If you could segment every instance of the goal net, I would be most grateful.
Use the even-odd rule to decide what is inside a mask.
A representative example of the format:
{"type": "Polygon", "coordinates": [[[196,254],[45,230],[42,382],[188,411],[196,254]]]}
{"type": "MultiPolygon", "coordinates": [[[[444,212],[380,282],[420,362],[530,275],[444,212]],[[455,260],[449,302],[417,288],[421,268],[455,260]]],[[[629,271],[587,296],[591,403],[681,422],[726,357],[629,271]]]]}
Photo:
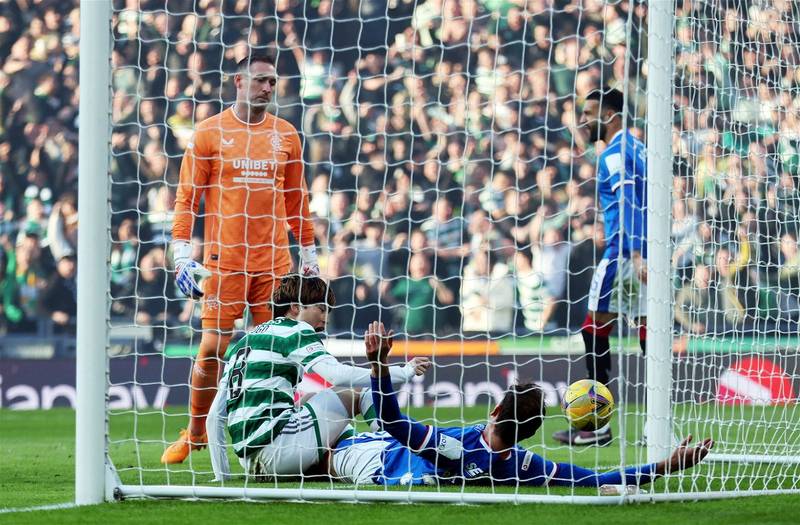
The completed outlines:
{"type": "MultiPolygon", "coordinates": [[[[797,490],[800,477],[800,362],[800,250],[798,226],[800,159],[800,12],[793,1],[742,0],[612,1],[589,0],[173,1],[113,1],[110,12],[110,137],[97,137],[98,149],[110,141],[107,312],[107,497],[199,497],[481,502],[569,501],[599,503],[732,496],[797,490]],[[370,321],[379,320],[397,332],[392,362],[428,355],[434,367],[398,389],[400,409],[427,425],[470,428],[484,422],[512,384],[533,381],[543,389],[548,413],[541,428],[521,445],[545,460],[609,473],[664,458],[681,437],[714,438],[714,452],[698,467],[670,474],[639,491],[604,497],[597,488],[541,483],[531,486],[481,473],[478,485],[439,472],[430,486],[354,484],[316,476],[256,477],[242,470],[226,433],[233,479],[216,482],[207,449],[193,451],[182,464],[162,465],[161,454],[189,423],[192,368],[202,335],[202,302],[188,299],[177,289],[171,244],[181,163],[200,122],[230,108],[237,98],[236,66],[253,52],[273,55],[278,76],[268,111],[298,130],[321,274],[337,297],[323,339],[326,350],[343,362],[365,365],[363,335],[370,321]],[[625,306],[648,303],[623,254],[608,258],[607,211],[602,207],[601,157],[611,138],[601,133],[616,121],[647,145],[649,204],[623,208],[647,218],[649,312],[647,356],[640,350],[640,324],[625,306]],[[553,436],[569,427],[560,406],[567,385],[588,375],[581,330],[589,308],[617,312],[610,335],[611,372],[608,384],[617,402],[606,446],[566,445],[553,436]],[[588,96],[597,91],[623,93],[624,111],[612,116],[600,99],[600,135],[591,137],[583,114],[588,96]],[[611,264],[625,279],[605,279],[599,308],[592,276],[611,264]]],[[[208,195],[224,201],[227,183],[217,181],[193,216],[192,257],[199,262],[217,239],[204,238],[209,222],[222,220],[208,195]]],[[[331,386],[322,376],[307,370],[296,390],[298,397],[331,386]]],[[[250,303],[235,327],[231,348],[259,314],[250,303]]],[[[293,268],[299,264],[299,242],[290,234],[293,268]]],[[[241,217],[243,225],[264,217],[251,210],[241,217]]],[[[482,467],[463,464],[466,479],[482,467]]],[[[370,430],[357,416],[354,430],[370,430]]],[[[220,144],[218,163],[229,161],[220,144]]]]}

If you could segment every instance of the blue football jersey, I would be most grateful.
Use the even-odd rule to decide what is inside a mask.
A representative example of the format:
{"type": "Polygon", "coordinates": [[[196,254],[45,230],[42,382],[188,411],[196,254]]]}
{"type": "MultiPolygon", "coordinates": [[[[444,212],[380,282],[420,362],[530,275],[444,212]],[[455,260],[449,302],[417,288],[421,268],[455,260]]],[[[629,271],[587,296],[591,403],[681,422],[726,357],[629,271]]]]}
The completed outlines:
{"type": "Polygon", "coordinates": [[[615,258],[621,253],[623,257],[629,257],[632,250],[640,251],[646,258],[646,176],[647,162],[645,145],[628,131],[621,131],[614,136],[600,156],[598,163],[597,186],[600,209],[603,213],[606,242],[606,249],[602,258],[611,259],[615,258]]]}
{"type": "Polygon", "coordinates": [[[557,465],[517,445],[509,451],[501,452],[494,452],[482,436],[486,425],[476,425],[468,427],[452,427],[448,428],[428,427],[428,437],[421,447],[420,454],[427,457],[435,465],[438,479],[459,483],[463,481],[505,484],[546,485],[556,473],[557,465]]]}
{"type": "Polygon", "coordinates": [[[418,484],[429,483],[434,477],[441,483],[481,482],[507,484],[545,485],[556,473],[557,465],[519,446],[504,454],[492,451],[482,437],[483,425],[469,427],[455,427],[447,428],[429,427],[428,443],[422,446],[422,451],[413,452],[386,432],[361,433],[343,440],[335,447],[339,449],[368,442],[380,441],[386,444],[382,452],[381,467],[373,476],[373,481],[379,485],[418,484]]]}
{"type": "Polygon", "coordinates": [[[384,430],[396,440],[383,449],[383,465],[372,479],[377,483],[386,483],[389,464],[394,475],[423,479],[428,472],[433,472],[438,480],[451,483],[474,482],[505,484],[583,486],[600,486],[604,484],[637,484],[649,483],[656,475],[657,467],[656,463],[614,470],[602,473],[567,463],[555,464],[519,446],[503,451],[493,451],[483,437],[486,425],[478,425],[467,427],[439,427],[421,424],[401,412],[392,385],[390,376],[386,374],[379,377],[371,377],[372,397],[377,419],[384,430]],[[423,459],[428,463],[412,463],[412,459],[407,455],[409,451],[423,459]],[[423,470],[412,472],[416,467],[423,470]]]}

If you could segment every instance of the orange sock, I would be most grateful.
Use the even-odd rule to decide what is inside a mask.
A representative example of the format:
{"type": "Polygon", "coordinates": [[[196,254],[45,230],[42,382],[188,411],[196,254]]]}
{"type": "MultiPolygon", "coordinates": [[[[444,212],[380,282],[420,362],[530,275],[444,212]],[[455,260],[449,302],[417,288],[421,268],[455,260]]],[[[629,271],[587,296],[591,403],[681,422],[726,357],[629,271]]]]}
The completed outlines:
{"type": "Polygon", "coordinates": [[[202,361],[197,361],[194,366],[192,372],[191,413],[190,433],[194,436],[199,436],[205,434],[205,423],[208,412],[216,393],[217,379],[219,365],[216,358],[210,358],[202,361]]]}
{"type": "Polygon", "coordinates": [[[200,436],[206,433],[206,417],[215,396],[219,379],[220,363],[230,340],[229,336],[212,335],[208,338],[205,333],[200,344],[198,355],[192,369],[191,400],[190,399],[191,415],[189,430],[192,436],[200,436]]]}

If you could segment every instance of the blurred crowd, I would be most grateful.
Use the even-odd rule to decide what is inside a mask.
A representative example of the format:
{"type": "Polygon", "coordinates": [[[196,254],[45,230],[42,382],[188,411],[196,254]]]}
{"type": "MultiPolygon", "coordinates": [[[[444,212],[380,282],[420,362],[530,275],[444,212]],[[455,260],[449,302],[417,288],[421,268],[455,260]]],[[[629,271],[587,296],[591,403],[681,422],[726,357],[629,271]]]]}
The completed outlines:
{"type": "Polygon", "coordinates": [[[0,294],[0,334],[8,332],[45,334],[74,333],[76,309],[77,175],[78,52],[79,13],[75,2],[41,2],[9,1],[0,3],[0,294]]]}
{"type": "MultiPolygon", "coordinates": [[[[196,123],[233,103],[233,66],[253,48],[275,53],[279,75],[274,113],[292,122],[302,134],[321,269],[338,296],[328,330],[333,336],[360,332],[378,315],[408,337],[476,337],[566,332],[583,321],[591,276],[604,248],[602,216],[596,208],[595,161],[604,144],[588,141],[579,124],[581,102],[592,89],[625,90],[629,104],[625,122],[644,138],[646,119],[646,3],[632,0],[334,0],[220,1],[126,0],[114,2],[112,72],[112,315],[180,335],[186,326],[197,326],[197,308],[175,291],[168,248],[180,158],[196,123]]],[[[797,217],[800,210],[800,6],[791,0],[676,0],[673,145],[673,283],[676,295],[676,331],[696,333],[793,328],[800,312],[800,254],[797,217]]],[[[74,325],[77,210],[78,9],[69,2],[13,0],[0,4],[0,177],[2,330],[17,332],[70,330],[74,325]]]]}

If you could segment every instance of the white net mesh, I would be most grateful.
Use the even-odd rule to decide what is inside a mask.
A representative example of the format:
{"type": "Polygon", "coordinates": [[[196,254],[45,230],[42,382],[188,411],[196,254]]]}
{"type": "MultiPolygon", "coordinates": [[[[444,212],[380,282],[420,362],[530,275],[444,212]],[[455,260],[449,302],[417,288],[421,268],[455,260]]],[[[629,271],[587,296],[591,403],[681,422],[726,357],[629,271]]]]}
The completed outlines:
{"type": "MultiPolygon", "coordinates": [[[[132,1],[114,3],[112,72],[111,327],[109,452],[124,485],[142,491],[157,484],[188,488],[184,494],[203,495],[201,487],[215,487],[207,450],[192,453],[183,463],[166,466],[158,458],[189,422],[192,360],[201,341],[201,306],[177,290],[171,248],[181,163],[199,123],[229,108],[236,101],[235,64],[255,51],[274,55],[278,76],[270,112],[293,125],[299,134],[314,237],[322,273],[337,297],[328,319],[326,349],[343,361],[364,362],[362,337],[369,322],[379,319],[398,333],[393,357],[433,356],[435,367],[400,390],[400,408],[427,424],[449,427],[485,423],[488,411],[518,379],[541,385],[549,410],[542,429],[522,444],[548,461],[572,463],[602,472],[647,463],[643,441],[645,363],[634,321],[619,316],[612,332],[610,386],[618,401],[609,447],[566,446],[550,437],[567,426],[558,406],[567,384],[586,376],[581,328],[591,301],[590,286],[607,247],[597,172],[609,137],[595,144],[580,119],[588,95],[599,89],[625,92],[621,124],[643,141],[647,122],[647,7],[643,2],[584,0],[396,0],[369,2],[132,1]]],[[[674,430],[678,436],[713,437],[724,457],[652,485],[658,494],[796,488],[800,414],[797,410],[798,245],[794,211],[798,203],[798,14],[794,2],[694,1],[676,2],[674,53],[673,274],[649,277],[675,289],[674,430]],[[789,464],[739,462],[765,453],[789,464]]],[[[482,473],[490,488],[443,482],[436,492],[597,496],[597,487],[526,487],[482,473]]],[[[235,488],[348,488],[348,484],[320,478],[277,477],[268,482],[244,474],[230,449],[235,488]]],[[[246,242],[206,238],[210,222],[223,220],[207,199],[193,217],[193,259],[203,261],[202,249],[246,242]]],[[[619,306],[636,300],[635,278],[608,287],[606,301],[619,306]]],[[[252,302],[235,326],[232,347],[260,312],[252,302]]],[[[319,374],[307,373],[296,391],[309,393],[328,385],[319,374]]],[[[233,211],[245,225],[261,212],[233,211]]],[[[296,266],[299,242],[293,234],[288,242],[296,266]]],[[[248,255],[279,246],[245,246],[248,255]]],[[[220,203],[228,190],[222,181],[216,183],[220,203]]],[[[611,262],[627,265],[621,254],[611,262]]]]}
{"type": "Polygon", "coordinates": [[[723,464],[716,470],[721,486],[751,489],[796,475],[798,418],[796,407],[798,368],[794,338],[797,333],[796,285],[794,281],[797,225],[794,213],[798,167],[795,143],[797,131],[797,5],[790,2],[708,2],[687,4],[678,9],[676,20],[676,71],[675,82],[673,215],[676,351],[680,353],[676,390],[679,401],[676,410],[676,428],[703,434],[717,434],[719,454],[758,456],[795,463],[791,466],[723,464]]]}

